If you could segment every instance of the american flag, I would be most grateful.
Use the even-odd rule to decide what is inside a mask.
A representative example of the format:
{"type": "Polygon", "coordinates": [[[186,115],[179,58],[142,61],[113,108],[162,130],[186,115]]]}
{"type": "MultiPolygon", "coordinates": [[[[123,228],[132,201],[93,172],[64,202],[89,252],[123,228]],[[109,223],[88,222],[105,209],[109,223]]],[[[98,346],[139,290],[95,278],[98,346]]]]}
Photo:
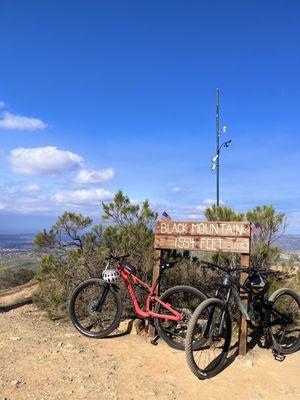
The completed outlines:
{"type": "Polygon", "coordinates": [[[262,234],[262,230],[260,224],[257,222],[251,224],[251,229],[254,234],[254,235],[258,236],[262,234]]]}
{"type": "Polygon", "coordinates": [[[167,214],[168,213],[164,211],[162,214],[161,219],[161,221],[170,221],[171,219],[171,217],[167,214]]]}

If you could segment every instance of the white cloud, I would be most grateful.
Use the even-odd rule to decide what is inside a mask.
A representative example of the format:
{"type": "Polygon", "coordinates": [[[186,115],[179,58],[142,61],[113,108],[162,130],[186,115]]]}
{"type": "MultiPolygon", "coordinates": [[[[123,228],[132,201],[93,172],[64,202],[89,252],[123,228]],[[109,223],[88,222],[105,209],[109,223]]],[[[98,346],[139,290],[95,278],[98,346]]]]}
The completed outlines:
{"type": "Polygon", "coordinates": [[[199,214],[191,214],[187,215],[188,220],[189,219],[196,220],[201,220],[202,217],[203,219],[203,215],[199,214]]]}
{"type": "Polygon", "coordinates": [[[142,205],[143,201],[135,198],[130,198],[130,203],[134,205],[142,205]]]}
{"type": "Polygon", "coordinates": [[[6,205],[4,203],[0,202],[0,210],[2,210],[6,208],[6,205]]]}
{"type": "Polygon", "coordinates": [[[173,193],[178,193],[182,192],[182,188],[178,186],[173,187],[171,190],[173,193]]]}
{"type": "Polygon", "coordinates": [[[30,184],[23,186],[22,190],[23,192],[27,192],[27,193],[39,191],[41,189],[39,184],[34,183],[32,184],[30,184]]]}
{"type": "MultiPolygon", "coordinates": [[[[208,199],[204,199],[200,205],[196,206],[196,210],[198,210],[202,211],[209,207],[210,207],[215,204],[216,204],[216,200],[215,199],[207,198],[208,199]]],[[[224,205],[224,203],[221,199],[220,201],[220,205],[224,205]]]]}
{"type": "Polygon", "coordinates": [[[100,201],[108,200],[112,198],[113,194],[110,192],[101,188],[96,189],[84,189],[64,191],[59,191],[53,195],[53,200],[58,203],[63,203],[67,205],[69,204],[76,205],[99,205],[100,201]]]}
{"type": "Polygon", "coordinates": [[[0,108],[4,108],[5,106],[5,102],[0,100],[0,108]]]}
{"type": "Polygon", "coordinates": [[[79,184],[100,183],[102,183],[110,181],[114,177],[115,173],[113,169],[111,168],[107,168],[109,169],[99,170],[101,171],[83,169],[79,171],[75,179],[75,182],[79,184]]]}
{"type": "Polygon", "coordinates": [[[11,151],[9,158],[9,162],[11,166],[12,171],[17,174],[30,175],[41,175],[39,176],[54,175],[66,172],[81,165],[83,161],[82,157],[69,151],[64,151],[51,146],[45,146],[47,147],[25,148],[17,148],[11,151]]]}
{"type": "Polygon", "coordinates": [[[43,129],[47,127],[47,124],[45,123],[41,120],[37,118],[26,117],[24,116],[13,114],[7,111],[4,111],[2,117],[0,120],[0,128],[10,129],[27,130],[36,130],[43,129]]]}
{"type": "Polygon", "coordinates": [[[293,211],[295,212],[287,213],[288,222],[287,231],[288,232],[295,233],[299,233],[300,231],[300,211],[293,211]]]}

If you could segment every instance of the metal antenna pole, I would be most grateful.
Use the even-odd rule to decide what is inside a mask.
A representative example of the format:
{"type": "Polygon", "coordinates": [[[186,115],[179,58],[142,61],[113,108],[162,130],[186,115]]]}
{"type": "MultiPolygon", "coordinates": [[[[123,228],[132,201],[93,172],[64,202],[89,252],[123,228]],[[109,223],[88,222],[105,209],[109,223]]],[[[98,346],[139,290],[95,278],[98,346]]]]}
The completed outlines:
{"type": "Polygon", "coordinates": [[[220,157],[220,153],[219,142],[220,136],[219,117],[219,99],[220,95],[219,88],[217,88],[216,95],[216,152],[217,156],[216,165],[216,172],[217,180],[216,184],[217,198],[217,206],[219,206],[219,175],[220,157]]]}

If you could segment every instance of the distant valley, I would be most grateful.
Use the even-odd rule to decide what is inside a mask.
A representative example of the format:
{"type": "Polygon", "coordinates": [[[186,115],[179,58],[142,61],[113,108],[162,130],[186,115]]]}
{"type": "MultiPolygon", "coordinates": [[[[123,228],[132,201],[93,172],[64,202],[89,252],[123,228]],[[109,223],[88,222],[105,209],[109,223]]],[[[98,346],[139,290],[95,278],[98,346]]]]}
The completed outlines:
{"type": "Polygon", "coordinates": [[[282,248],[283,251],[300,251],[300,234],[285,234],[276,241],[275,244],[282,248]]]}
{"type": "Polygon", "coordinates": [[[0,270],[17,268],[21,268],[37,270],[39,263],[40,255],[34,251],[34,246],[33,241],[36,234],[0,234],[0,270]]]}
{"type": "MultiPolygon", "coordinates": [[[[36,234],[28,234],[0,234],[0,256],[4,250],[15,251],[32,251],[34,247],[33,241],[36,234]]],[[[300,234],[285,234],[276,241],[275,244],[282,248],[283,251],[300,251],[300,234]]]]}

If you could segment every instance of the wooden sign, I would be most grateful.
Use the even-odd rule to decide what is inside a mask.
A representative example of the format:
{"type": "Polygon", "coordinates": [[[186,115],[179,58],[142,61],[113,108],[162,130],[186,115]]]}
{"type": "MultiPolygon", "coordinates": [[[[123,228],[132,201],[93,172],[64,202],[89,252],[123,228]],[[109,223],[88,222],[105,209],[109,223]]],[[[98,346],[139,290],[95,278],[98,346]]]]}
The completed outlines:
{"type": "Polygon", "coordinates": [[[173,249],[197,251],[226,252],[249,254],[250,250],[250,224],[246,222],[222,222],[218,221],[214,222],[195,222],[159,221],[156,223],[155,246],[156,249],[173,249]]]}
{"type": "MultiPolygon", "coordinates": [[[[245,268],[245,273],[241,274],[240,285],[244,281],[249,265],[250,241],[251,232],[250,223],[244,222],[229,222],[217,221],[195,222],[169,221],[159,221],[156,223],[155,244],[155,265],[153,271],[153,282],[155,282],[160,275],[162,249],[172,249],[198,251],[219,252],[226,252],[241,253],[241,266],[245,268]]],[[[239,338],[239,354],[245,355],[247,348],[247,322],[242,318],[241,320],[239,338]]],[[[156,336],[154,326],[150,332],[152,337],[156,336]]],[[[156,286],[156,292],[157,294],[160,286],[156,286]]]]}

